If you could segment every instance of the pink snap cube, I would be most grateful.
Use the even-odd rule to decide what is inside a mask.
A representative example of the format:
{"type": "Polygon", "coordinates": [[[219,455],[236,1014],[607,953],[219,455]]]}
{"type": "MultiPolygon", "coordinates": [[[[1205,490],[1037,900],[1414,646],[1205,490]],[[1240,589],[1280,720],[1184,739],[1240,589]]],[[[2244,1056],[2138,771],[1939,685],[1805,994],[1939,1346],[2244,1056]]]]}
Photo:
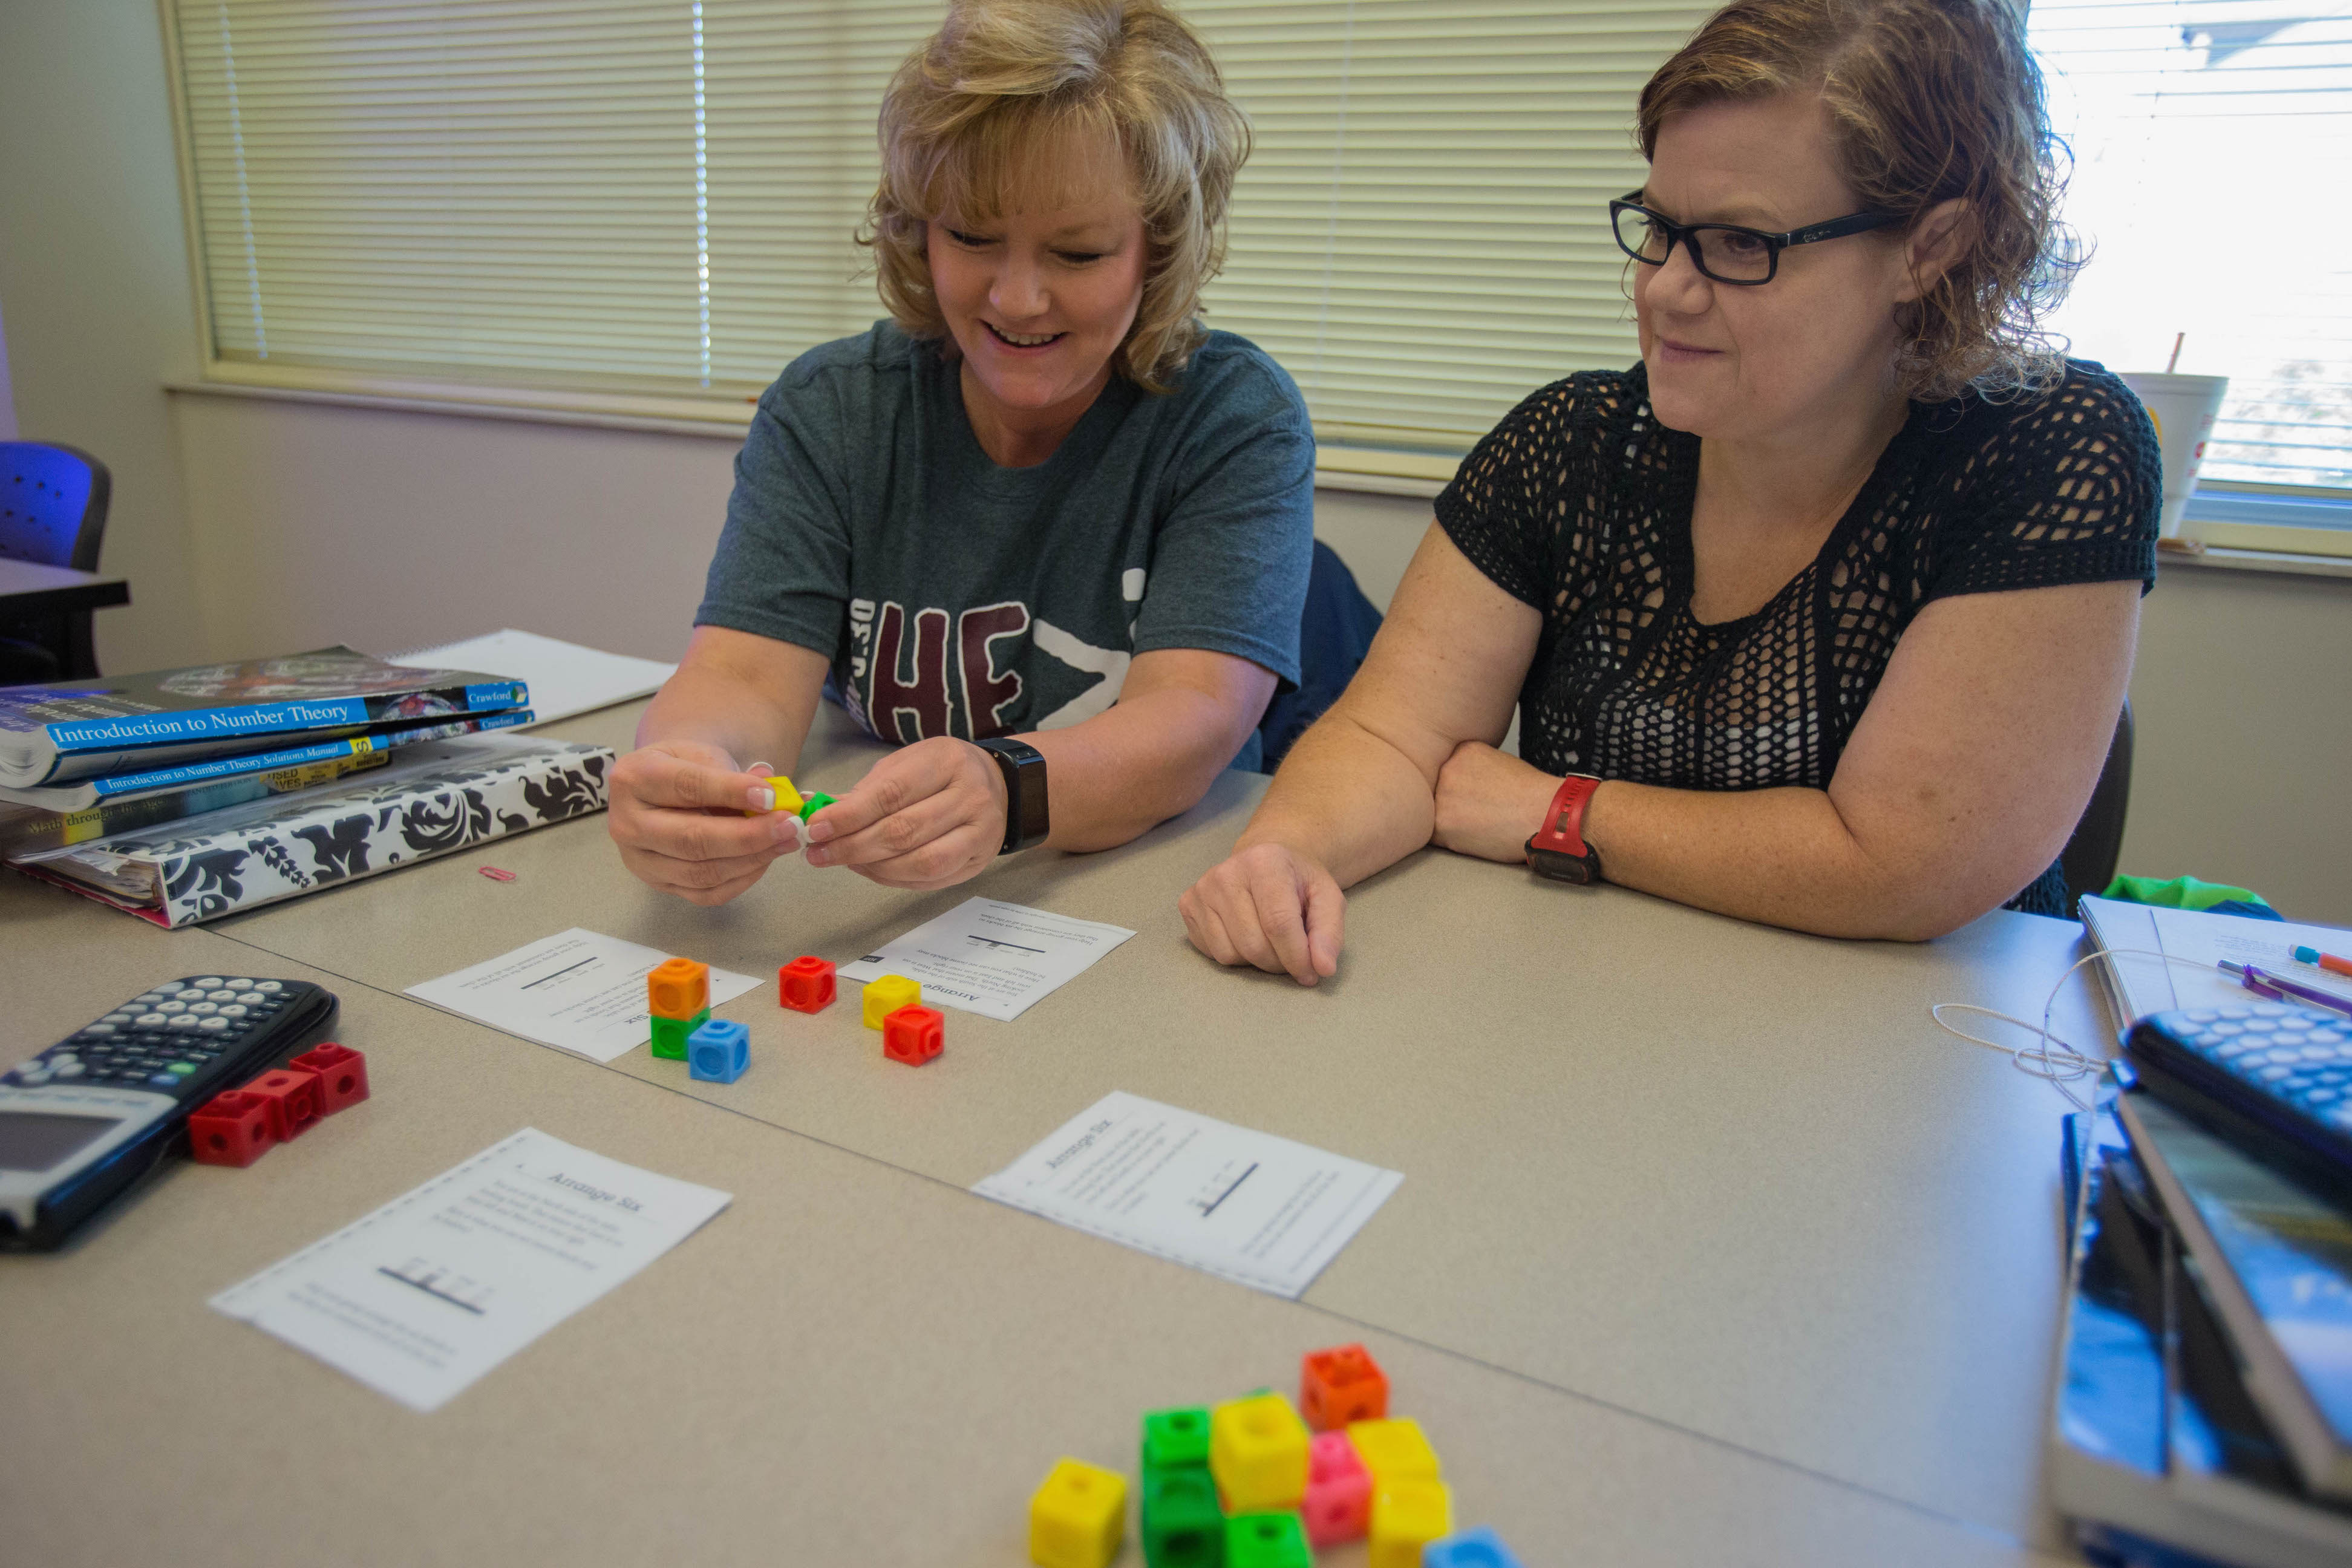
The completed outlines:
{"type": "Polygon", "coordinates": [[[1363,1538],[1368,1527],[1373,1485],[1371,1476],[1343,1430],[1317,1434],[1310,1442],[1308,1477],[1301,1510],[1309,1543],[1318,1548],[1363,1538]]]}

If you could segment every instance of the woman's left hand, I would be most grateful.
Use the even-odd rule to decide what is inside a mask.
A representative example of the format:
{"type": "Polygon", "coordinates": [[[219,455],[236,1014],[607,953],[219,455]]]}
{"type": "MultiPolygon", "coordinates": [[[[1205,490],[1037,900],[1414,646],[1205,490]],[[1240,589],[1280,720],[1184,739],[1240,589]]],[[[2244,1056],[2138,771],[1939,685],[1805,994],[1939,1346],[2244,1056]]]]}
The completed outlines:
{"type": "Polygon", "coordinates": [[[881,759],[848,795],[814,815],[808,823],[806,860],[814,866],[845,866],[885,886],[927,890],[955,885],[975,875],[1001,852],[1005,832],[1006,795],[1003,774],[990,752],[961,740],[940,737],[904,747],[881,759]]]}
{"type": "Polygon", "coordinates": [[[1560,780],[1483,742],[1466,741],[1459,743],[1441,768],[1436,786],[1433,843],[1455,852],[1502,862],[1524,862],[1526,842],[1539,828],[1560,780]]]}

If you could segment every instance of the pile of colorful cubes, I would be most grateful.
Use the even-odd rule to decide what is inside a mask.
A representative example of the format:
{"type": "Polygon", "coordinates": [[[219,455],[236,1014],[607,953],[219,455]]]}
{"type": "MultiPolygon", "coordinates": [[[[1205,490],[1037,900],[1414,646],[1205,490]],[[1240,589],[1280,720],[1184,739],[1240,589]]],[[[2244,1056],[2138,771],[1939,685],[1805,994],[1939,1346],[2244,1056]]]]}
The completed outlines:
{"type": "MultiPolygon", "coordinates": [[[[1213,1406],[1149,1411],[1143,1418],[1140,1459],[1140,1532],[1148,1568],[1310,1568],[1315,1548],[1370,1538],[1370,1568],[1519,1568],[1491,1529],[1454,1532],[1451,1496],[1437,1456],[1415,1420],[1388,1415],[1388,1378],[1361,1344],[1315,1351],[1304,1356],[1298,1405],[1268,1389],[1213,1406]]],[[[1040,1568],[1108,1568],[1125,1538],[1127,1482],[1120,1473],[1065,1458],[1056,1464],[1030,1502],[1030,1553],[1040,1568]]]]}

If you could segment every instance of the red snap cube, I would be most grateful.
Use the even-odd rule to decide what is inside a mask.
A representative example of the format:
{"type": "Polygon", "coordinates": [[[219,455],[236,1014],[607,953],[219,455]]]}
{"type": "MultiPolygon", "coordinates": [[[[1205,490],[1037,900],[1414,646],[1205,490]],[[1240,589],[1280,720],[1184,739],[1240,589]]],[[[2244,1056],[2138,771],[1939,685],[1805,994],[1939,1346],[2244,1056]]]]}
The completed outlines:
{"type": "Polygon", "coordinates": [[[319,1078],[319,1110],[321,1116],[332,1114],[368,1098],[370,1092],[364,1054],[334,1042],[326,1042],[293,1058],[289,1067],[310,1069],[319,1078]]]}
{"type": "Polygon", "coordinates": [[[782,1006],[813,1015],[832,1005],[836,997],[835,967],[832,963],[812,955],[803,955],[792,961],[779,969],[779,999],[782,1006]]]}
{"type": "Polygon", "coordinates": [[[195,1162],[243,1168],[257,1161],[277,1140],[270,1128],[268,1101],[241,1090],[227,1090],[215,1096],[189,1117],[190,1155],[195,1162]]]}
{"type": "Polygon", "coordinates": [[[887,1058],[910,1065],[919,1065],[940,1055],[943,1047],[944,1017],[939,1011],[920,1005],[903,1006],[886,1016],[884,1022],[884,1052],[887,1058]]]}
{"type": "Polygon", "coordinates": [[[320,1119],[320,1086],[318,1075],[306,1068],[289,1066],[269,1071],[242,1086],[243,1092],[262,1099],[268,1107],[269,1131],[278,1142],[289,1142],[320,1119]]]}
{"type": "Polygon", "coordinates": [[[1334,1430],[1318,1434],[1312,1440],[1309,1452],[1309,1472],[1301,1513],[1310,1544],[1318,1548],[1359,1539],[1366,1533],[1372,1498],[1373,1479],[1344,1431],[1334,1430]]]}
{"type": "Polygon", "coordinates": [[[1309,1426],[1318,1431],[1335,1431],[1353,1422],[1386,1418],[1389,1389],[1386,1376],[1361,1344],[1350,1344],[1310,1352],[1303,1358],[1299,1408],[1309,1426]]]}

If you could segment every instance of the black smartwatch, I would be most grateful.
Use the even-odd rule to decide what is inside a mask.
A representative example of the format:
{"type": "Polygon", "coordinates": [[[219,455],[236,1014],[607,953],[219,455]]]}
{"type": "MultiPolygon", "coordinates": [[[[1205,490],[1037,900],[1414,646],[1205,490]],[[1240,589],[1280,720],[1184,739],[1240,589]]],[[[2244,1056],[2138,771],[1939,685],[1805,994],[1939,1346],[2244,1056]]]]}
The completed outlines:
{"type": "Polygon", "coordinates": [[[1015,738],[992,738],[973,742],[992,754],[1003,777],[1007,793],[1006,828],[1000,854],[1011,854],[1034,847],[1047,838],[1050,825],[1045,757],[1034,747],[1015,738]]]}

